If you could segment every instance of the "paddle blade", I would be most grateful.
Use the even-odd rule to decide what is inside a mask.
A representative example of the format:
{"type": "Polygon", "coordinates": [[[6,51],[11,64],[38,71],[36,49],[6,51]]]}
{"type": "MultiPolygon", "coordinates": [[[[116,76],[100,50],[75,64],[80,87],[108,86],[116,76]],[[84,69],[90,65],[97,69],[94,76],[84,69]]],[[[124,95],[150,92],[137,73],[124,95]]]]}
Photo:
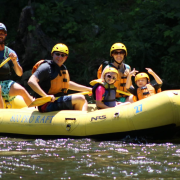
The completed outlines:
{"type": "Polygon", "coordinates": [[[35,99],[28,107],[40,106],[46,103],[51,101],[51,97],[47,96],[49,97],[44,97],[35,99]]]}
{"type": "Polygon", "coordinates": [[[7,59],[3,61],[0,65],[0,68],[5,64],[12,58],[10,57],[7,58],[7,59]]]}

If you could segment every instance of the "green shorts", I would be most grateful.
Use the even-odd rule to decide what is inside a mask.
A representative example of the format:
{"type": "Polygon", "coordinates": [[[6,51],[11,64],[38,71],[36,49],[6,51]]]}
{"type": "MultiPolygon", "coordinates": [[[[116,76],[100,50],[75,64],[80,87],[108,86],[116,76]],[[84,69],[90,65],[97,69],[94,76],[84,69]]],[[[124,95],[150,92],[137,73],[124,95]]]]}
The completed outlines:
{"type": "Polygon", "coordinates": [[[6,80],[4,81],[0,81],[0,83],[2,91],[2,96],[5,100],[10,101],[11,101],[16,97],[14,96],[9,96],[9,93],[11,86],[16,82],[12,80],[6,80]]]}
{"type": "Polygon", "coordinates": [[[117,100],[115,101],[120,102],[125,102],[126,101],[126,97],[120,97],[115,99],[117,100]]]}

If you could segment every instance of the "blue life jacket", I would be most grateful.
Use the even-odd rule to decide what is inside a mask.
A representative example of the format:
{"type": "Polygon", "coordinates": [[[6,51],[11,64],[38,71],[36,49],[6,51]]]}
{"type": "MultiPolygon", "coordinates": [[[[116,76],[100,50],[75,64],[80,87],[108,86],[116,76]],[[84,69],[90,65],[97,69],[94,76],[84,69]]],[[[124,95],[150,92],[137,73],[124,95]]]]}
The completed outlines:
{"type": "Polygon", "coordinates": [[[116,87],[114,85],[110,85],[105,82],[102,81],[102,82],[99,80],[95,81],[97,80],[93,80],[94,85],[92,90],[93,96],[93,97],[96,101],[96,95],[95,90],[96,92],[97,87],[102,86],[105,88],[105,94],[104,92],[102,102],[107,106],[111,107],[115,107],[116,105],[116,87]]]}

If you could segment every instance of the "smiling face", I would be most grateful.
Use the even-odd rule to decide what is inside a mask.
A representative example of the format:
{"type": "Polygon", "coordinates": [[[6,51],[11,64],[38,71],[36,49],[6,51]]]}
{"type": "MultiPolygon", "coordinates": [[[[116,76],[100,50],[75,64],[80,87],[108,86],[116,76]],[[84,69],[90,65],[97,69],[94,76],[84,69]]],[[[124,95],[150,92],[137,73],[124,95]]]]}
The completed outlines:
{"type": "Polygon", "coordinates": [[[144,87],[147,83],[147,78],[143,77],[145,78],[138,79],[136,82],[137,86],[141,88],[142,87],[144,87]]]}
{"type": "Polygon", "coordinates": [[[120,49],[119,50],[115,50],[112,52],[112,56],[116,62],[117,61],[119,63],[121,63],[124,59],[125,55],[125,51],[120,49]]]}
{"type": "Polygon", "coordinates": [[[53,57],[53,61],[59,66],[61,66],[66,60],[68,56],[67,55],[67,54],[61,52],[55,51],[57,52],[53,52],[52,57],[53,57]]]}
{"type": "Polygon", "coordinates": [[[117,78],[117,74],[113,72],[109,72],[107,74],[106,72],[104,79],[105,79],[105,83],[106,82],[109,84],[114,84],[117,78]]]}
{"type": "Polygon", "coordinates": [[[6,32],[4,30],[0,30],[0,44],[4,44],[6,36],[7,36],[6,32]]]}

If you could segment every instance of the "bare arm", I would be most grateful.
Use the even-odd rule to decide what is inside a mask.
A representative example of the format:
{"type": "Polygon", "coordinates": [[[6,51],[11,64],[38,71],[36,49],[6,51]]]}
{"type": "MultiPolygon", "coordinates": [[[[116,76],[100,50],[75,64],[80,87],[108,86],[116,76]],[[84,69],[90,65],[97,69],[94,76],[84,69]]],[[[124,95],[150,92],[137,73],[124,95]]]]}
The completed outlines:
{"type": "Polygon", "coordinates": [[[13,70],[14,68],[15,73],[19,76],[22,76],[23,72],[23,71],[22,67],[18,64],[17,59],[17,55],[16,54],[11,52],[9,55],[9,57],[11,57],[12,62],[14,65],[13,70]]]}
{"type": "Polygon", "coordinates": [[[96,106],[102,109],[111,108],[111,107],[105,105],[102,101],[97,101],[96,99],[96,106]]]}
{"type": "Polygon", "coordinates": [[[148,73],[152,75],[158,84],[162,84],[163,83],[161,79],[153,70],[149,68],[145,68],[148,72],[148,73]]]}
{"type": "Polygon", "coordinates": [[[93,88],[89,87],[82,85],[76,83],[72,81],[69,81],[69,89],[77,91],[92,91],[92,89],[93,88]]]}
{"type": "Polygon", "coordinates": [[[129,72],[126,83],[126,89],[129,89],[132,84],[131,77],[134,76],[135,76],[135,74],[139,71],[135,70],[135,68],[130,72],[129,72]]]}
{"type": "Polygon", "coordinates": [[[39,85],[39,83],[38,85],[39,79],[34,75],[33,75],[29,78],[28,83],[28,84],[32,89],[34,91],[38,94],[43,97],[47,96],[51,96],[51,101],[54,102],[55,100],[55,99],[54,95],[47,95],[42,89],[39,85]]]}

